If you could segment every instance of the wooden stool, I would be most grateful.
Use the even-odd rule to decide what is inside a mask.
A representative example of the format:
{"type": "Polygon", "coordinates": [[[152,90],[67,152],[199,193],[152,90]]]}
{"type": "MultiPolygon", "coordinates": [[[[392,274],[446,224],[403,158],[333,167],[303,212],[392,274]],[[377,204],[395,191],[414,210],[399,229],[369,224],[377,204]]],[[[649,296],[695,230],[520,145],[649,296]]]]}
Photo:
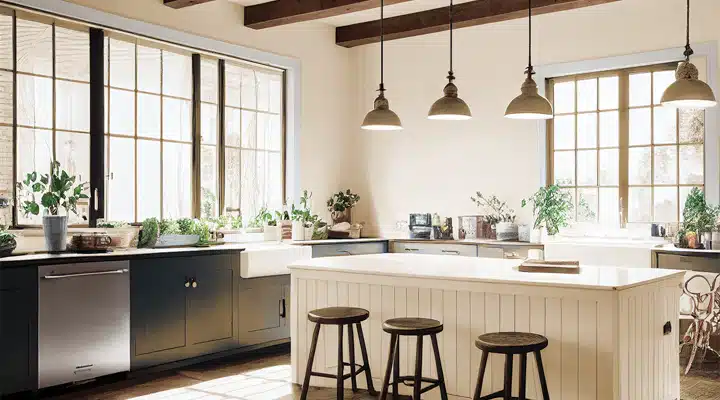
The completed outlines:
{"type": "Polygon", "coordinates": [[[391,371],[393,375],[393,398],[398,398],[398,384],[402,383],[408,386],[413,385],[413,400],[420,400],[420,395],[439,386],[441,393],[441,399],[446,400],[448,399],[436,335],[443,330],[443,325],[439,321],[423,318],[397,318],[384,321],[383,330],[391,335],[390,349],[380,400],[386,400],[389,388],[391,371]],[[413,376],[400,376],[400,361],[399,336],[417,336],[415,373],[413,376]],[[429,335],[431,339],[437,371],[438,379],[424,378],[422,374],[423,339],[425,335],[429,335]],[[430,383],[428,387],[422,388],[422,383],[430,383]]]}
{"type": "Polygon", "coordinates": [[[308,319],[316,324],[314,330],[301,395],[301,400],[306,400],[311,376],[337,379],[337,399],[342,399],[344,391],[344,380],[351,378],[353,392],[357,392],[356,376],[365,371],[368,390],[374,397],[378,393],[374,390],[361,322],[369,318],[369,312],[363,308],[343,307],[331,307],[309,311],[308,319]],[[313,363],[321,325],[337,325],[339,330],[338,339],[338,366],[336,375],[312,371],[313,363]],[[345,324],[348,328],[350,363],[344,362],[343,353],[343,328],[345,324]],[[356,328],[364,365],[360,366],[355,363],[355,346],[354,333],[352,327],[354,323],[356,328]],[[344,366],[350,366],[350,374],[344,373],[344,366]]]}
{"type": "Polygon", "coordinates": [[[548,339],[541,335],[531,333],[515,332],[502,332],[498,333],[490,333],[479,336],[474,344],[483,352],[473,400],[482,400],[496,398],[526,400],[526,382],[527,354],[532,352],[535,356],[544,400],[550,400],[540,351],[548,346],[548,339]],[[489,353],[497,353],[506,355],[504,378],[504,386],[503,390],[481,397],[481,393],[484,375],[488,359],[489,353]],[[513,355],[520,355],[519,397],[512,397],[513,355]]]}

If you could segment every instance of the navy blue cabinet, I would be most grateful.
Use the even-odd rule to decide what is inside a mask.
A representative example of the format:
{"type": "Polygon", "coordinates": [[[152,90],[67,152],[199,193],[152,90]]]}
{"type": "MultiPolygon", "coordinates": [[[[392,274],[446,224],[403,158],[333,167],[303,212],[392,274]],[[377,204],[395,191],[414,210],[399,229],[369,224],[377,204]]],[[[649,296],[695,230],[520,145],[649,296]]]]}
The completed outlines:
{"type": "Polygon", "coordinates": [[[234,336],[235,314],[233,304],[235,280],[239,273],[238,255],[230,254],[154,258],[131,261],[131,369],[142,368],[199,356],[234,348],[237,342],[234,336]]]}
{"type": "Polygon", "coordinates": [[[37,267],[19,267],[0,269],[0,395],[32,390],[37,388],[37,267]]]}

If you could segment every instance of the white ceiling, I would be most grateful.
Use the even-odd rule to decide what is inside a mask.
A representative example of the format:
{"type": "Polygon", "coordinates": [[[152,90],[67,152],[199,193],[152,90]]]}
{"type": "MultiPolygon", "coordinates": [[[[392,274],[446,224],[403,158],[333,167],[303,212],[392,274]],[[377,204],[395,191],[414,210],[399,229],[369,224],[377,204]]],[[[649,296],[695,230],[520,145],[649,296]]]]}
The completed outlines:
{"type": "MultiPolygon", "coordinates": [[[[390,17],[443,7],[449,5],[449,0],[414,0],[398,4],[385,6],[385,17],[390,17]]],[[[341,26],[370,21],[375,20],[380,18],[380,9],[376,8],[359,12],[321,19],[319,21],[334,26],[341,26]]],[[[226,0],[231,2],[246,6],[268,2],[268,0],[226,0]]],[[[464,3],[473,0],[454,0],[454,4],[464,3]]]]}

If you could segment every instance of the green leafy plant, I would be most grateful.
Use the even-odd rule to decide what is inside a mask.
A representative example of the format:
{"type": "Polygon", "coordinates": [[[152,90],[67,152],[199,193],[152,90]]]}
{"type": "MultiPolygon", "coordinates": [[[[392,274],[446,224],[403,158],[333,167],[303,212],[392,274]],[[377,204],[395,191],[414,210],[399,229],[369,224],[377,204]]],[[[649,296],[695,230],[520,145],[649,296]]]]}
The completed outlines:
{"type": "Polygon", "coordinates": [[[138,243],[139,248],[149,247],[153,247],[159,235],[159,221],[155,218],[149,218],[144,220],[142,224],[142,228],[138,243]]]}
{"type": "Polygon", "coordinates": [[[476,192],[476,196],[471,196],[471,200],[480,208],[484,214],[484,218],[487,223],[491,225],[495,225],[500,222],[514,222],[516,217],[514,210],[509,208],[505,202],[500,200],[494,195],[487,197],[483,196],[480,192],[476,192]]]}
{"type": "Polygon", "coordinates": [[[98,222],[97,224],[97,228],[122,228],[130,226],[127,222],[123,221],[104,221],[102,222],[98,222]]]}
{"type": "Polygon", "coordinates": [[[683,211],[683,226],[686,231],[691,232],[704,233],[713,231],[717,228],[718,220],[720,216],[720,206],[714,206],[707,203],[703,192],[697,188],[693,188],[689,194],[686,200],[683,211]]]}
{"type": "Polygon", "coordinates": [[[248,227],[253,228],[260,228],[264,226],[267,222],[273,219],[272,213],[267,209],[264,205],[253,218],[248,225],[248,227]]]}
{"type": "Polygon", "coordinates": [[[180,234],[180,228],[177,221],[170,219],[164,219],[159,222],[159,236],[166,235],[171,235],[180,234]]]}
{"type": "Polygon", "coordinates": [[[190,234],[198,235],[199,238],[197,244],[200,245],[206,245],[210,243],[211,236],[210,227],[205,221],[201,220],[188,220],[192,225],[191,229],[190,234]]]}
{"type": "Polygon", "coordinates": [[[340,191],[327,200],[327,208],[331,213],[336,212],[343,212],[347,209],[354,207],[360,200],[360,196],[354,193],[349,189],[345,191],[340,191]]]}
{"type": "Polygon", "coordinates": [[[301,221],[308,226],[312,226],[315,222],[319,220],[318,215],[312,213],[309,204],[310,200],[312,197],[312,192],[309,192],[305,189],[300,199],[300,207],[296,208],[294,204],[292,205],[290,215],[292,220],[297,221],[301,221]]]}
{"type": "Polygon", "coordinates": [[[0,231],[0,249],[14,246],[16,243],[15,235],[11,233],[4,230],[0,231]]]}
{"type": "Polygon", "coordinates": [[[195,231],[197,220],[187,218],[177,219],[178,233],[182,235],[192,235],[197,233],[195,231]]]}
{"type": "Polygon", "coordinates": [[[560,228],[567,226],[570,213],[573,209],[572,198],[569,192],[563,190],[557,185],[550,186],[541,188],[528,199],[522,199],[522,207],[526,206],[529,201],[533,206],[533,215],[535,218],[534,229],[538,229],[545,227],[549,235],[554,235],[558,233],[560,228]]]}
{"type": "Polygon", "coordinates": [[[211,219],[215,213],[215,206],[217,198],[214,193],[207,189],[203,187],[201,188],[202,196],[202,206],[201,204],[202,212],[202,216],[206,219],[211,219]]]}
{"type": "Polygon", "coordinates": [[[80,199],[86,199],[90,197],[85,193],[89,187],[88,183],[76,182],[76,177],[69,175],[67,171],[61,169],[59,161],[51,161],[51,174],[39,174],[35,171],[27,174],[23,181],[17,183],[17,187],[21,192],[20,206],[25,215],[39,215],[42,206],[49,215],[58,215],[61,208],[65,209],[67,213],[72,212],[77,215],[77,204],[80,199]],[[36,198],[40,197],[39,204],[36,198]]]}

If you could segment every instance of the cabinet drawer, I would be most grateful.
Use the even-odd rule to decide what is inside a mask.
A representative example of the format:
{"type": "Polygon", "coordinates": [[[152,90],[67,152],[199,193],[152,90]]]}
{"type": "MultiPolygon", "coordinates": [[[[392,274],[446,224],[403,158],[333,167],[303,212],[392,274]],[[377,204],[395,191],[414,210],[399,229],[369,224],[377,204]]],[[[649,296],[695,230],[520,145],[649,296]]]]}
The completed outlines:
{"type": "Polygon", "coordinates": [[[374,254],[384,253],[387,252],[387,242],[367,242],[363,243],[338,244],[318,245],[312,245],[312,257],[315,258],[320,257],[343,256],[351,255],[374,254]]]}
{"type": "Polygon", "coordinates": [[[703,272],[720,273],[720,255],[709,253],[705,255],[700,255],[696,256],[692,255],[668,254],[661,253],[657,255],[657,268],[668,269],[689,270],[703,272]]]}
{"type": "Polygon", "coordinates": [[[393,245],[393,252],[398,253],[421,254],[450,255],[454,255],[470,257],[476,257],[478,250],[476,245],[455,244],[435,243],[420,243],[410,242],[406,243],[400,242],[395,242],[393,245]]]}
{"type": "Polygon", "coordinates": [[[499,247],[482,246],[478,246],[478,257],[487,258],[506,258],[506,252],[503,248],[499,247]]]}

